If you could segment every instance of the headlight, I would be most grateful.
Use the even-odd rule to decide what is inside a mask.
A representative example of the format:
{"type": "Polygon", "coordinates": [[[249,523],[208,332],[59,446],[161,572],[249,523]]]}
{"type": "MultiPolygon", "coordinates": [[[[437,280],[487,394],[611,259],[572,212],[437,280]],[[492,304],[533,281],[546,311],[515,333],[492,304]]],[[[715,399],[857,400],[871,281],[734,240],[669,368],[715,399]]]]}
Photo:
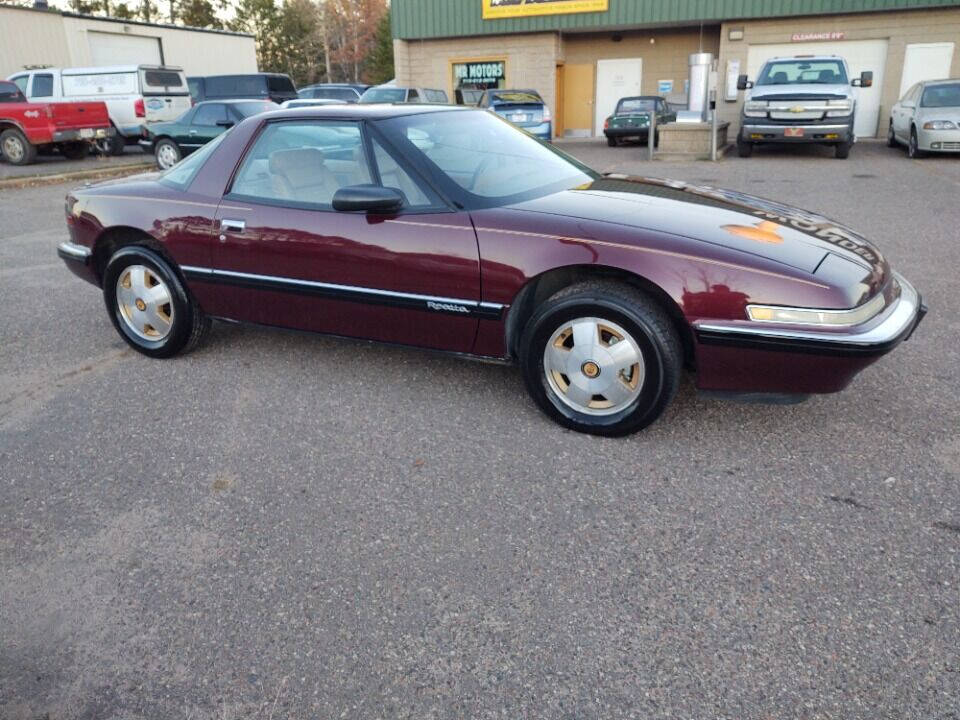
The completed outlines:
{"type": "Polygon", "coordinates": [[[766,101],[747,101],[744,106],[744,114],[749,117],[766,117],[768,105],[766,101]]]}
{"type": "Polygon", "coordinates": [[[853,103],[848,100],[829,100],[827,102],[828,110],[826,114],[827,117],[842,117],[850,115],[853,110],[853,103]]]}
{"type": "Polygon", "coordinates": [[[957,124],[951,121],[945,120],[937,120],[933,121],[924,122],[923,129],[928,130],[952,130],[957,129],[957,124]]]}
{"type": "Polygon", "coordinates": [[[796,308],[762,305],[747,305],[747,312],[751,321],[792,324],[838,326],[854,326],[865,322],[880,312],[885,307],[885,298],[882,292],[863,305],[847,310],[827,310],[796,308]]]}

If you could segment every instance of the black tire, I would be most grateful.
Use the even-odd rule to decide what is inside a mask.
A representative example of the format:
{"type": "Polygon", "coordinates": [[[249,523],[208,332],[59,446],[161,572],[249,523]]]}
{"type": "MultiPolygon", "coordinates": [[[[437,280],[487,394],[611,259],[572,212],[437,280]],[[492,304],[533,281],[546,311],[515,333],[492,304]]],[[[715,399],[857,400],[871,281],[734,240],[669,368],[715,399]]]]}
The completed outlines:
{"type": "Polygon", "coordinates": [[[169,138],[162,138],[155,143],[154,152],[157,167],[162,170],[167,170],[182,159],[183,155],[181,150],[175,141],[169,138]],[[166,164],[160,158],[166,157],[168,153],[174,158],[173,162],[166,164]]]}
{"type": "Polygon", "coordinates": [[[126,144],[125,137],[118,132],[115,132],[114,135],[99,139],[95,143],[98,150],[101,154],[111,156],[118,156],[123,154],[126,144]]]}
{"type": "Polygon", "coordinates": [[[918,138],[915,127],[912,127],[907,149],[907,154],[910,159],[920,159],[925,157],[926,153],[918,148],[918,138]]]}
{"type": "Polygon", "coordinates": [[[898,144],[895,133],[892,120],[891,120],[888,127],[887,140],[887,146],[891,148],[895,148],[898,144]]]}
{"type": "Polygon", "coordinates": [[[838,159],[848,159],[850,151],[852,147],[852,142],[846,142],[834,145],[835,153],[835,157],[838,159]]]}
{"type": "Polygon", "coordinates": [[[108,314],[120,336],[132,347],[143,354],[155,358],[166,358],[191,349],[200,343],[211,326],[210,320],[188,293],[178,275],[158,253],[142,246],[132,245],[119,248],[109,260],[103,275],[103,293],[108,314]],[[121,312],[117,296],[117,283],[126,269],[135,265],[145,266],[166,286],[170,299],[172,322],[168,333],[161,339],[154,341],[141,337],[131,328],[121,312]]]}
{"type": "Polygon", "coordinates": [[[63,143],[59,147],[60,152],[66,159],[77,160],[85,158],[89,151],[88,143],[81,141],[63,143]]]}
{"type": "Polygon", "coordinates": [[[0,133],[0,151],[8,162],[14,165],[28,165],[35,161],[37,154],[37,147],[31,144],[23,133],[18,128],[10,128],[0,133]]]}
{"type": "Polygon", "coordinates": [[[538,307],[526,325],[520,342],[519,358],[528,392],[543,412],[561,425],[580,432],[608,436],[623,436],[640,430],[656,420],[670,402],[678,388],[682,364],[682,346],[676,330],[666,312],[648,296],[628,285],[604,281],[586,281],[561,290],[538,307]],[[629,404],[612,414],[597,415],[579,411],[567,403],[550,384],[545,369],[544,354],[550,340],[563,325],[579,318],[593,318],[618,325],[631,336],[643,360],[643,378],[629,404]]]}
{"type": "Polygon", "coordinates": [[[609,147],[615,147],[619,144],[617,138],[611,136],[607,136],[607,143],[609,147]]]}
{"type": "Polygon", "coordinates": [[[737,142],[737,146],[738,156],[742,158],[748,158],[752,156],[753,150],[753,143],[748,142],[738,137],[737,142]]]}

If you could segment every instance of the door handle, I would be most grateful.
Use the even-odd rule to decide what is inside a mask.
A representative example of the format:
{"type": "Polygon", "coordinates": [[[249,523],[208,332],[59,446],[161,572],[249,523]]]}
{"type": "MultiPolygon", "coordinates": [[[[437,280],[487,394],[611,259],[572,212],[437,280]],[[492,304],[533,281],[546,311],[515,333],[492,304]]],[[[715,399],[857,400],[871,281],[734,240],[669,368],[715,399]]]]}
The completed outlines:
{"type": "Polygon", "coordinates": [[[197,134],[197,130],[190,130],[189,133],[189,135],[193,135],[197,134]]]}
{"type": "Polygon", "coordinates": [[[245,221],[241,220],[227,219],[221,219],[220,224],[221,231],[243,232],[245,229],[245,221]]]}

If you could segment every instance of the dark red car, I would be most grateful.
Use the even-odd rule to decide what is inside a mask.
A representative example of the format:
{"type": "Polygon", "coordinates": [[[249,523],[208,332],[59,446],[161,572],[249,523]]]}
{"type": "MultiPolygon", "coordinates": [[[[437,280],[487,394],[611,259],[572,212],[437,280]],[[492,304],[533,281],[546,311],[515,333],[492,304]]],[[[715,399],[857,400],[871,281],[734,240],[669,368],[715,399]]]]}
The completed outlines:
{"type": "Polygon", "coordinates": [[[702,389],[751,393],[800,394],[839,391],[861,370],[909,336],[926,311],[916,290],[890,268],[878,250],[854,232],[819,216],[748,195],[669,181],[598,174],[487,112],[448,107],[346,105],[278,111],[247,119],[168,171],[85,187],[67,196],[69,239],[58,251],[77,275],[103,288],[108,313],[123,339],[146,356],[170,357],[200,340],[213,317],[413,345],[520,363],[532,397],[549,416],[576,430],[613,435],[635,431],[654,421],[674,395],[683,366],[693,368],[702,389]]]}

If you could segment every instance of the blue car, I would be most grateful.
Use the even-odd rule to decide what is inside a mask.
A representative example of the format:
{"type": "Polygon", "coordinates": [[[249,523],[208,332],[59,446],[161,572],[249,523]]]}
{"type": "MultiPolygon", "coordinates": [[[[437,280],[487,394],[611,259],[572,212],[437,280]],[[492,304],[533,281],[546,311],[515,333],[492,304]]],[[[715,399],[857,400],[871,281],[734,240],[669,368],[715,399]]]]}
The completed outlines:
{"type": "Polygon", "coordinates": [[[478,105],[495,113],[541,140],[548,142],[552,142],[552,120],[550,110],[539,94],[533,90],[503,90],[485,90],[478,105]]]}

